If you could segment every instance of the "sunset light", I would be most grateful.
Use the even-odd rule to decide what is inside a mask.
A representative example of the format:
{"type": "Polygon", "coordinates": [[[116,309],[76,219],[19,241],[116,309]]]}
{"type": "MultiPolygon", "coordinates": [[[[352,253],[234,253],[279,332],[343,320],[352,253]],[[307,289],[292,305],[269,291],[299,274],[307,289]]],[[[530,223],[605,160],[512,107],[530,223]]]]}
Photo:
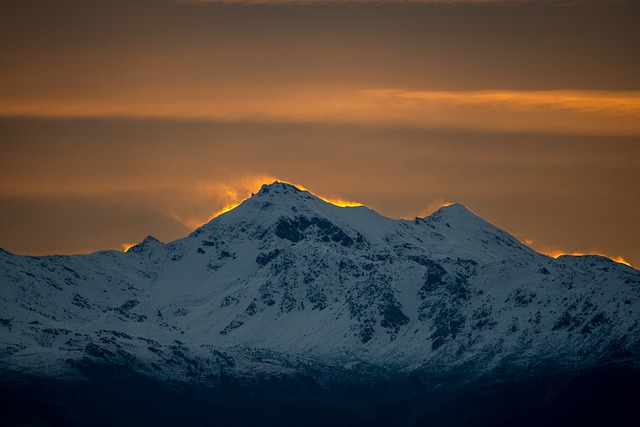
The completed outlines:
{"type": "Polygon", "coordinates": [[[556,259],[562,256],[577,256],[594,255],[604,257],[609,259],[615,262],[623,264],[628,266],[633,267],[627,260],[620,256],[612,256],[608,255],[598,252],[572,252],[566,253],[558,251],[548,253],[546,254],[556,259]]]}
{"type": "Polygon", "coordinates": [[[306,191],[326,202],[340,207],[353,207],[362,206],[362,203],[346,200],[342,198],[337,197],[337,198],[330,197],[326,197],[315,193],[301,185],[289,181],[281,180],[276,179],[276,181],[292,185],[296,187],[301,190],[306,191]]]}
{"type": "Polygon", "coordinates": [[[326,202],[341,207],[351,207],[362,206],[361,203],[338,198],[325,197],[314,193],[303,186],[284,180],[270,177],[266,178],[261,176],[254,178],[246,178],[240,182],[237,189],[230,185],[224,184],[224,193],[228,201],[221,209],[209,217],[210,220],[234,209],[253,194],[259,191],[262,186],[270,184],[274,182],[279,182],[292,185],[301,190],[306,191],[326,202]]]}
{"type": "Polygon", "coordinates": [[[134,243],[124,243],[121,245],[122,247],[123,252],[128,252],[131,248],[141,242],[136,242],[134,243]]]}
{"type": "Polygon", "coordinates": [[[613,256],[606,254],[601,250],[577,251],[564,251],[556,249],[550,249],[536,241],[531,239],[525,239],[521,242],[538,252],[556,259],[562,256],[577,256],[594,255],[604,257],[618,263],[619,263],[632,267],[634,266],[622,256],[613,256]]]}

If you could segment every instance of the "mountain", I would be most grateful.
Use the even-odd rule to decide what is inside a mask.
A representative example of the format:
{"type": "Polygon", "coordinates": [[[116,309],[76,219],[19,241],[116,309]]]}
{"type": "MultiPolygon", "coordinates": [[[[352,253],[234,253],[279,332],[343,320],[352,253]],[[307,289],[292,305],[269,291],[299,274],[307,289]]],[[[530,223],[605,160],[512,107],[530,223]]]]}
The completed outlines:
{"type": "Polygon", "coordinates": [[[104,251],[88,255],[29,257],[0,251],[0,368],[10,389],[23,378],[54,382],[89,376],[98,367],[118,367],[145,381],[175,382],[204,388],[231,380],[244,384],[276,378],[308,378],[321,388],[335,384],[406,380],[432,391],[454,377],[456,384],[478,384],[488,378],[523,376],[528,373],[567,373],[618,365],[637,367],[640,353],[640,271],[599,256],[565,256],[554,259],[536,252],[459,204],[447,206],[422,219],[391,220],[364,206],[341,208],[288,184],[275,182],[227,213],[218,216],[183,239],[165,244],[150,236],[126,252],[104,251]]]}

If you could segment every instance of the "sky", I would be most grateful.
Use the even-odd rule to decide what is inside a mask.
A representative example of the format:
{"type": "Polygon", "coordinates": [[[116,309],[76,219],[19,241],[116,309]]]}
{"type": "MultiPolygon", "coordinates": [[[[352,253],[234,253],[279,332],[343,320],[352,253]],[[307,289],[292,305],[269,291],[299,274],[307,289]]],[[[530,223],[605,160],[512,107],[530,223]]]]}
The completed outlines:
{"type": "Polygon", "coordinates": [[[216,214],[276,179],[297,183],[322,196],[359,202],[391,218],[424,217],[446,202],[458,202],[542,253],[601,253],[639,266],[640,170],[640,2],[619,0],[358,0],[229,0],[225,1],[153,0],[3,0],[0,4],[0,248],[30,255],[86,253],[104,249],[121,249],[150,235],[167,242],[184,236],[216,214]]]}

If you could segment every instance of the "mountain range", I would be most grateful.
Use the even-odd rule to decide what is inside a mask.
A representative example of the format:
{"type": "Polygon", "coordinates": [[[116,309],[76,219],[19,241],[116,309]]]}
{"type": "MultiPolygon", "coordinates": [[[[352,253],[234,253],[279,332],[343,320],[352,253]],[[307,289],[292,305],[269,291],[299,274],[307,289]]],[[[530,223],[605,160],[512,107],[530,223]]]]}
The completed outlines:
{"type": "MultiPolygon", "coordinates": [[[[126,252],[106,251],[74,256],[18,256],[0,249],[0,367],[7,401],[22,403],[34,400],[15,391],[36,383],[49,391],[54,384],[83,382],[106,369],[126,370],[129,377],[160,384],[221,390],[231,382],[243,390],[270,389],[269,382],[279,378],[277,390],[293,386],[294,394],[316,393],[355,384],[412,384],[410,396],[429,394],[450,384],[470,390],[490,378],[493,385],[507,378],[568,378],[549,392],[556,397],[583,373],[624,367],[620,381],[636,376],[640,353],[640,271],[600,256],[562,256],[557,259],[535,252],[504,231],[488,223],[461,204],[448,205],[423,218],[400,220],[387,218],[366,207],[338,207],[292,185],[275,181],[230,211],[216,217],[186,237],[166,244],[150,236],[126,252]]],[[[405,424],[446,421],[442,414],[410,412],[405,424]]],[[[68,404],[59,404],[37,420],[60,419],[70,423],[68,404]]],[[[351,424],[372,424],[373,418],[348,418],[358,411],[340,415],[351,424]]]]}

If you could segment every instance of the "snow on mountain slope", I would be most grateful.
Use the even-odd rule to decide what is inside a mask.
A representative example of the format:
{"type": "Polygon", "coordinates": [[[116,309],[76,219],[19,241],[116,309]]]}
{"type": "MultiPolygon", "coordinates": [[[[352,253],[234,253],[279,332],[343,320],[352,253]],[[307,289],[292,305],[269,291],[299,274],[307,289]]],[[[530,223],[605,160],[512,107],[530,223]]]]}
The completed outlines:
{"type": "Polygon", "coordinates": [[[462,369],[478,375],[504,365],[521,367],[548,362],[588,366],[623,356],[637,360],[640,353],[640,271],[598,256],[550,258],[535,252],[457,203],[443,208],[429,216],[411,221],[388,219],[365,207],[339,208],[291,185],[277,182],[263,187],[258,193],[233,210],[219,216],[182,239],[164,244],[150,236],[127,252],[108,251],[79,256],[23,257],[0,251],[0,362],[4,368],[56,374],[83,360],[123,363],[149,375],[201,379],[224,371],[242,375],[258,372],[316,369],[422,371],[441,373],[462,369]]]}

